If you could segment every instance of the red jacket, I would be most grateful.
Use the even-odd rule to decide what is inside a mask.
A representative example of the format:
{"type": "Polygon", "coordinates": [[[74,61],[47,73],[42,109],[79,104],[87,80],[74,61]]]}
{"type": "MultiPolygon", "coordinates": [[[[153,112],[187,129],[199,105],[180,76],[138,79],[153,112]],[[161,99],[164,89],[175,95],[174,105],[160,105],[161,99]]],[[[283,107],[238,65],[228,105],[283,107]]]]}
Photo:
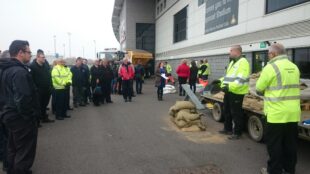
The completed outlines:
{"type": "Polygon", "coordinates": [[[190,74],[190,67],[186,64],[183,64],[179,65],[176,71],[176,72],[179,77],[188,78],[189,78],[190,74]]]}
{"type": "Polygon", "coordinates": [[[132,66],[130,65],[129,64],[127,69],[126,65],[123,64],[120,68],[119,71],[119,75],[122,79],[123,80],[132,80],[134,77],[134,71],[132,66]]]}

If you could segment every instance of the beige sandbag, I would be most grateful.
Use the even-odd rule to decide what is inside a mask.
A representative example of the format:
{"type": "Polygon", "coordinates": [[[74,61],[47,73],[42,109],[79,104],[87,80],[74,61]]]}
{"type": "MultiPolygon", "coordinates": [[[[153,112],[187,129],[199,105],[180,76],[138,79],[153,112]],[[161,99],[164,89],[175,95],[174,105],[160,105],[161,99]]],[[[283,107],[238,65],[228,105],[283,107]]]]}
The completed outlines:
{"type": "Polygon", "coordinates": [[[221,92],[214,94],[213,97],[218,99],[223,100],[224,98],[225,93],[224,92],[221,92]]]}
{"type": "Polygon", "coordinates": [[[176,115],[176,120],[185,120],[185,116],[189,114],[191,114],[190,111],[190,109],[183,109],[179,111],[176,115]]]}
{"type": "Polygon", "coordinates": [[[181,131],[188,132],[196,132],[201,131],[200,127],[196,125],[192,125],[192,126],[184,128],[181,128],[181,131]]]}
{"type": "Polygon", "coordinates": [[[175,109],[173,105],[169,110],[169,114],[170,116],[175,117],[177,111],[175,109]]]}
{"type": "Polygon", "coordinates": [[[186,126],[188,124],[183,120],[176,120],[174,121],[176,125],[180,128],[182,128],[186,126]]]}
{"type": "Polygon", "coordinates": [[[186,113],[184,116],[184,118],[187,122],[192,121],[199,119],[200,119],[200,114],[196,113],[198,114],[186,113]]]}
{"type": "Polygon", "coordinates": [[[195,106],[192,102],[188,101],[177,101],[175,105],[175,109],[179,111],[179,110],[186,109],[195,109],[195,106]]]}

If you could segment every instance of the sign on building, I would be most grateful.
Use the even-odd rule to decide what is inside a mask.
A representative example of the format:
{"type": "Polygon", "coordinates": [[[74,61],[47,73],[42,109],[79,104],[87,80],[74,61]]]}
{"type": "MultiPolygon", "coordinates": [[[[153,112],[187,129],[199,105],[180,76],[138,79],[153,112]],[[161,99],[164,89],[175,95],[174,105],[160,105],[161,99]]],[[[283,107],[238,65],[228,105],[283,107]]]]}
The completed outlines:
{"type": "Polygon", "coordinates": [[[205,25],[205,34],[214,32],[223,29],[233,26],[238,24],[238,14],[239,0],[206,0],[206,4],[205,25]]]}

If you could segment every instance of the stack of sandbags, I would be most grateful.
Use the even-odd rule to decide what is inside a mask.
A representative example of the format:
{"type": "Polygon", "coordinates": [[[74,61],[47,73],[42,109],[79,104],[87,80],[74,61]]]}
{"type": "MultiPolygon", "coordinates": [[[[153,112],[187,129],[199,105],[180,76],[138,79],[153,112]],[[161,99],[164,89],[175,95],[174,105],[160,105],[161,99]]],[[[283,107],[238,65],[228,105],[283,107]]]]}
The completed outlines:
{"type": "Polygon", "coordinates": [[[243,107],[246,108],[250,108],[252,110],[262,112],[263,110],[263,100],[259,97],[254,95],[248,94],[246,95],[245,96],[243,102],[243,107]]]}
{"type": "Polygon", "coordinates": [[[224,98],[225,93],[223,92],[219,92],[213,95],[213,97],[217,99],[223,100],[224,98]]]}
{"type": "Polygon", "coordinates": [[[200,114],[198,113],[194,104],[188,101],[177,101],[175,105],[170,108],[169,113],[169,114],[171,117],[172,122],[174,122],[177,126],[177,127],[183,131],[187,132],[200,131],[205,131],[206,127],[202,124],[201,119],[202,114],[200,114]]]}

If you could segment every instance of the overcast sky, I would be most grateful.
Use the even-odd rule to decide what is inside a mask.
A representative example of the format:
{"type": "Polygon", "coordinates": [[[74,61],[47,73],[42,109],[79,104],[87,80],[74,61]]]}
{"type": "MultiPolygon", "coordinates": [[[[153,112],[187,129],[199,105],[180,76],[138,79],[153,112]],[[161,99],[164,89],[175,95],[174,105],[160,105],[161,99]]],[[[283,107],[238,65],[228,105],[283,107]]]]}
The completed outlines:
{"type": "Polygon", "coordinates": [[[69,31],[71,34],[71,56],[83,56],[83,46],[85,58],[95,58],[95,47],[94,40],[96,40],[97,51],[101,51],[105,48],[119,48],[119,45],[114,35],[111,23],[111,18],[113,10],[114,0],[0,0],[0,23],[0,50],[8,49],[11,42],[16,39],[29,40],[31,51],[34,52],[39,48],[44,50],[46,54],[54,54],[54,35],[56,35],[56,49],[59,54],[63,56],[64,50],[63,46],[65,43],[65,53],[67,57],[69,54],[69,50],[68,45],[69,41],[68,36],[69,31]]]}

